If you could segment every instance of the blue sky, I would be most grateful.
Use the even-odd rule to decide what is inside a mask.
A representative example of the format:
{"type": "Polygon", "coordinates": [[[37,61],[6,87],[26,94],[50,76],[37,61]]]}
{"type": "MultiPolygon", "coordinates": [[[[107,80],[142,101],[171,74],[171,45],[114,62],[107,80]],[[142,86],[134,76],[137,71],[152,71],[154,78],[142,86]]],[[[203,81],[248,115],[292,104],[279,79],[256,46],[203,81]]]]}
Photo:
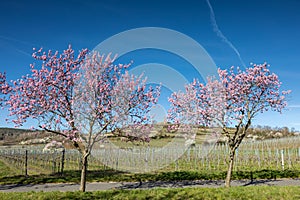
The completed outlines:
{"type": "MultiPolygon", "coordinates": [[[[294,127],[300,131],[300,92],[299,87],[300,67],[300,38],[300,23],[299,1],[271,0],[256,1],[222,0],[210,0],[211,10],[206,0],[164,1],[155,0],[147,1],[129,0],[125,1],[119,0],[105,1],[81,0],[59,1],[12,0],[10,1],[2,1],[0,7],[0,72],[6,71],[8,79],[16,79],[29,72],[29,64],[35,61],[30,57],[33,47],[58,50],[62,50],[70,44],[77,50],[84,48],[93,49],[100,43],[110,37],[127,30],[144,27],[159,27],[177,31],[186,35],[201,44],[214,61],[217,66],[223,69],[235,65],[243,66],[243,61],[247,67],[250,62],[257,63],[262,63],[266,61],[271,65],[271,70],[279,75],[283,88],[293,90],[288,98],[289,106],[282,115],[270,112],[257,116],[253,123],[262,125],[294,127]],[[213,9],[215,18],[212,18],[211,8],[213,9]]],[[[170,66],[175,69],[179,66],[185,67],[176,69],[188,79],[199,76],[185,60],[171,53],[153,49],[145,49],[129,53],[119,59],[125,62],[134,61],[133,67],[149,63],[160,63],[170,66]]],[[[6,124],[5,119],[6,111],[1,112],[0,127],[12,127],[14,124],[6,124]]],[[[168,94],[167,92],[161,97],[166,98],[168,94]]],[[[125,40],[124,45],[129,45],[125,40]]]]}

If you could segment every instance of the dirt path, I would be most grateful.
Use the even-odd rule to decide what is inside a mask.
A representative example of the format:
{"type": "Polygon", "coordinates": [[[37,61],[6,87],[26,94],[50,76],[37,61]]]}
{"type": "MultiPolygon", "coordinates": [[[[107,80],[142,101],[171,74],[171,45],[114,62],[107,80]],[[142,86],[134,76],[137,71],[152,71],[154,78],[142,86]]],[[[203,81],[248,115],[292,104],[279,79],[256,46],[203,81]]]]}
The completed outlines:
{"type": "MultiPolygon", "coordinates": [[[[174,188],[197,187],[224,187],[224,181],[176,181],[172,182],[170,181],[166,182],[160,181],[155,182],[145,182],[141,184],[137,182],[107,182],[91,183],[87,183],[87,191],[93,191],[115,189],[147,189],[160,187],[161,188],[174,188]]],[[[58,184],[52,183],[54,184],[47,184],[25,185],[0,185],[0,192],[16,192],[39,191],[77,191],[79,188],[79,184],[74,184],[64,183],[58,184]]],[[[236,180],[232,181],[232,186],[247,186],[245,187],[257,185],[280,186],[300,186],[300,179],[279,179],[277,180],[258,180],[252,181],[246,180],[236,180]]]]}

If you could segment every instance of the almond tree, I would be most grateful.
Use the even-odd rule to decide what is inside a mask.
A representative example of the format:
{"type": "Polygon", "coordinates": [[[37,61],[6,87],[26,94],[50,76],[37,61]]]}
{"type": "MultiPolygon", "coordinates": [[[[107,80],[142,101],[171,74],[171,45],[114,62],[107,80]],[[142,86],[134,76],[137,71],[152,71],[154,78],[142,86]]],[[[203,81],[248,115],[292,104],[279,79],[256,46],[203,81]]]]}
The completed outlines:
{"type": "MultiPolygon", "coordinates": [[[[61,136],[72,143],[73,147],[79,151],[82,157],[82,165],[80,190],[85,192],[86,186],[86,177],[88,162],[88,158],[91,153],[94,144],[102,139],[106,132],[112,132],[117,128],[121,128],[126,124],[132,126],[141,126],[149,121],[149,112],[152,105],[156,103],[159,95],[159,88],[146,87],[145,82],[141,77],[130,76],[126,71],[130,64],[114,64],[116,57],[111,58],[110,54],[105,57],[97,52],[88,53],[87,49],[83,49],[76,57],[73,49],[69,46],[63,53],[49,51],[44,53],[41,49],[32,54],[37,61],[42,61],[41,67],[37,68],[31,64],[31,74],[24,76],[20,80],[14,81],[10,88],[9,95],[5,103],[9,108],[11,119],[16,125],[22,125],[29,117],[38,120],[38,127],[47,131],[61,136]],[[123,102],[119,105],[117,102],[123,102]]],[[[141,139],[147,139],[147,136],[142,135],[141,139]]],[[[5,93],[8,90],[3,87],[5,93]]]]}
{"type": "Polygon", "coordinates": [[[229,161],[227,174],[225,182],[226,187],[230,187],[231,178],[234,162],[235,154],[237,149],[246,135],[253,119],[258,114],[270,110],[281,112],[286,105],[285,96],[291,91],[284,91],[280,92],[281,83],[276,74],[270,72],[268,65],[266,63],[259,65],[254,65],[244,71],[238,68],[231,67],[230,70],[224,70],[218,69],[219,79],[209,78],[205,85],[196,80],[192,83],[186,86],[185,92],[174,92],[169,100],[171,103],[171,108],[169,111],[169,118],[173,123],[196,124],[211,127],[219,127],[221,131],[220,133],[227,138],[229,149],[229,161]]]}

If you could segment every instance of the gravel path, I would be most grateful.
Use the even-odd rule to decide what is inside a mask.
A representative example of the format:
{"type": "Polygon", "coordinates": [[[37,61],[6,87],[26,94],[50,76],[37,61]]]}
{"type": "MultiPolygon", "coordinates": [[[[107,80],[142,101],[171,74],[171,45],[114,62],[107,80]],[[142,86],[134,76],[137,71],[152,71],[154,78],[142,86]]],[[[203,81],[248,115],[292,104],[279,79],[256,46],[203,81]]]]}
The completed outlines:
{"type": "MultiPolygon", "coordinates": [[[[160,181],[154,182],[144,182],[141,184],[137,182],[107,182],[87,183],[86,191],[93,191],[115,189],[147,189],[160,187],[161,188],[173,188],[196,187],[224,187],[224,181],[173,181],[175,182],[170,181],[166,182],[160,181]]],[[[19,185],[0,185],[0,192],[17,192],[40,191],[75,191],[79,190],[79,184],[63,183],[57,184],[56,182],[51,184],[41,184],[19,185]]],[[[280,179],[276,180],[256,180],[252,181],[246,180],[233,180],[231,184],[233,186],[250,186],[257,185],[280,186],[300,186],[300,179],[280,179]]]]}

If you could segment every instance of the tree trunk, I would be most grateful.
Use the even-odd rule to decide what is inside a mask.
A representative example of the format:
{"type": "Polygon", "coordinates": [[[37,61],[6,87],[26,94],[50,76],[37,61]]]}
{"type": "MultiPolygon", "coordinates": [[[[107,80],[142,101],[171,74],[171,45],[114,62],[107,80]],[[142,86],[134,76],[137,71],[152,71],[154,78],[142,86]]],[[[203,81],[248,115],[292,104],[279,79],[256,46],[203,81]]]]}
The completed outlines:
{"type": "Polygon", "coordinates": [[[230,153],[230,160],[229,162],[227,174],[225,182],[225,187],[230,187],[232,173],[233,169],[234,161],[235,154],[235,150],[231,150],[230,153]]]}
{"type": "Polygon", "coordinates": [[[87,173],[88,161],[88,154],[83,154],[82,156],[81,171],[81,176],[80,187],[80,191],[85,192],[86,190],[86,177],[87,173]]]}

